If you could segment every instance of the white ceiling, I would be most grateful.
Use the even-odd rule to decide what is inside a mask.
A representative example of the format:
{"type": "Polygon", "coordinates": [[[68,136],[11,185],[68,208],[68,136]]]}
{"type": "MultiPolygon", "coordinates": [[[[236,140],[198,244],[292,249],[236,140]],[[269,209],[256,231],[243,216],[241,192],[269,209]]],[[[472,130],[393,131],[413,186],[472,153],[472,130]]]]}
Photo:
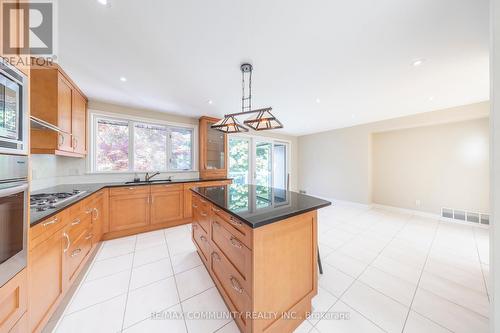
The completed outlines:
{"type": "Polygon", "coordinates": [[[188,116],[217,115],[240,111],[241,85],[240,63],[251,62],[254,66],[253,89],[254,107],[272,106],[275,114],[284,124],[283,133],[299,135],[487,100],[489,96],[489,20],[487,0],[360,0],[356,1],[324,0],[297,1],[293,0],[176,0],[110,0],[111,6],[103,6],[96,0],[65,0],[58,3],[58,58],[63,67],[90,98],[129,106],[156,110],[188,116]],[[427,59],[422,66],[414,67],[411,63],[418,58],[427,59]],[[120,82],[120,76],[127,77],[127,82],[120,82]]]}

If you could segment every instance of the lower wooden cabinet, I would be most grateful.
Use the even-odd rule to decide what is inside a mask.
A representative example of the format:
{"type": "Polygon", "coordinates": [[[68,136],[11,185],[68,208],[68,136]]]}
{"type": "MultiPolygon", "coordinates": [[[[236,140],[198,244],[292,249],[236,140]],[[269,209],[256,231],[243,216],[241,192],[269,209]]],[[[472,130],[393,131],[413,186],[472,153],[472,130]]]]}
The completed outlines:
{"type": "MultiPolygon", "coordinates": [[[[27,308],[27,272],[26,269],[19,273],[0,288],[0,332],[11,332],[18,322],[26,312],[27,308]]],[[[18,331],[23,333],[28,331],[18,331]]]]}
{"type": "Polygon", "coordinates": [[[110,218],[110,232],[117,231],[145,226],[149,225],[150,209],[150,195],[149,186],[134,186],[134,187],[111,189],[110,194],[110,210],[109,214],[110,218]]]}
{"type": "Polygon", "coordinates": [[[160,224],[183,219],[184,197],[183,186],[182,185],[155,185],[151,186],[151,224],[160,224]]]}
{"type": "Polygon", "coordinates": [[[29,284],[29,314],[30,328],[32,332],[40,330],[53,312],[61,299],[66,288],[64,278],[65,274],[63,265],[65,252],[69,245],[69,238],[64,229],[60,229],[32,249],[29,254],[30,283],[29,284]]]}

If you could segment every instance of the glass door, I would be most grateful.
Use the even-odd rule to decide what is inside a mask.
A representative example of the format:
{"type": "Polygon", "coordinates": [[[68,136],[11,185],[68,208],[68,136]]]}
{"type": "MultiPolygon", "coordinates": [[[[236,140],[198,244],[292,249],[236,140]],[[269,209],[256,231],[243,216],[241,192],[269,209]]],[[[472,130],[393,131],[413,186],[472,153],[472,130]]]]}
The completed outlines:
{"type": "Polygon", "coordinates": [[[250,162],[251,155],[250,146],[250,139],[246,138],[234,137],[229,137],[229,173],[228,171],[229,177],[233,179],[233,183],[242,185],[252,183],[250,179],[250,173],[251,169],[250,162]]]}

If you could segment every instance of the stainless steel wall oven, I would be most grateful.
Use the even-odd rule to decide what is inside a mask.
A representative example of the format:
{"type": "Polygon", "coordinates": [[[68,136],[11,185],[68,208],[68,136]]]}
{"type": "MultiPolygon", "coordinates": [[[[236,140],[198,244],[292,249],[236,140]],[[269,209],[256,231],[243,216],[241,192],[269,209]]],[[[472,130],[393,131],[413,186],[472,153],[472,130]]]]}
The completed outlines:
{"type": "Polygon", "coordinates": [[[28,178],[28,156],[0,155],[0,287],[26,267],[27,257],[27,232],[28,226],[27,215],[29,207],[28,178]]]}

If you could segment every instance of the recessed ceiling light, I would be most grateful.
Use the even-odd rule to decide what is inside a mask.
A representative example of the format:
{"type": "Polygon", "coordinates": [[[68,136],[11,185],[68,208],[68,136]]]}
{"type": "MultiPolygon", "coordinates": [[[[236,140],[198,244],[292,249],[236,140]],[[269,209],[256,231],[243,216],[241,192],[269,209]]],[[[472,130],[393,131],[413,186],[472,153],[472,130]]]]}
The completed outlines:
{"type": "Polygon", "coordinates": [[[99,4],[100,3],[102,5],[108,5],[108,0],[97,0],[99,4]]]}
{"type": "Polygon", "coordinates": [[[419,59],[415,59],[412,63],[413,66],[416,67],[421,66],[426,60],[421,58],[419,59]]]}
{"type": "Polygon", "coordinates": [[[212,100],[208,100],[207,102],[210,106],[211,104],[212,106],[213,102],[212,100]]]}
{"type": "Polygon", "coordinates": [[[430,96],[429,99],[429,101],[434,101],[435,97],[434,96],[430,96]]]}
{"type": "Polygon", "coordinates": [[[125,82],[127,82],[127,78],[125,77],[120,77],[120,81],[125,82]]]}
{"type": "Polygon", "coordinates": [[[321,100],[318,98],[317,97],[315,101],[317,101],[315,102],[319,104],[320,102],[321,104],[321,100]]]}

